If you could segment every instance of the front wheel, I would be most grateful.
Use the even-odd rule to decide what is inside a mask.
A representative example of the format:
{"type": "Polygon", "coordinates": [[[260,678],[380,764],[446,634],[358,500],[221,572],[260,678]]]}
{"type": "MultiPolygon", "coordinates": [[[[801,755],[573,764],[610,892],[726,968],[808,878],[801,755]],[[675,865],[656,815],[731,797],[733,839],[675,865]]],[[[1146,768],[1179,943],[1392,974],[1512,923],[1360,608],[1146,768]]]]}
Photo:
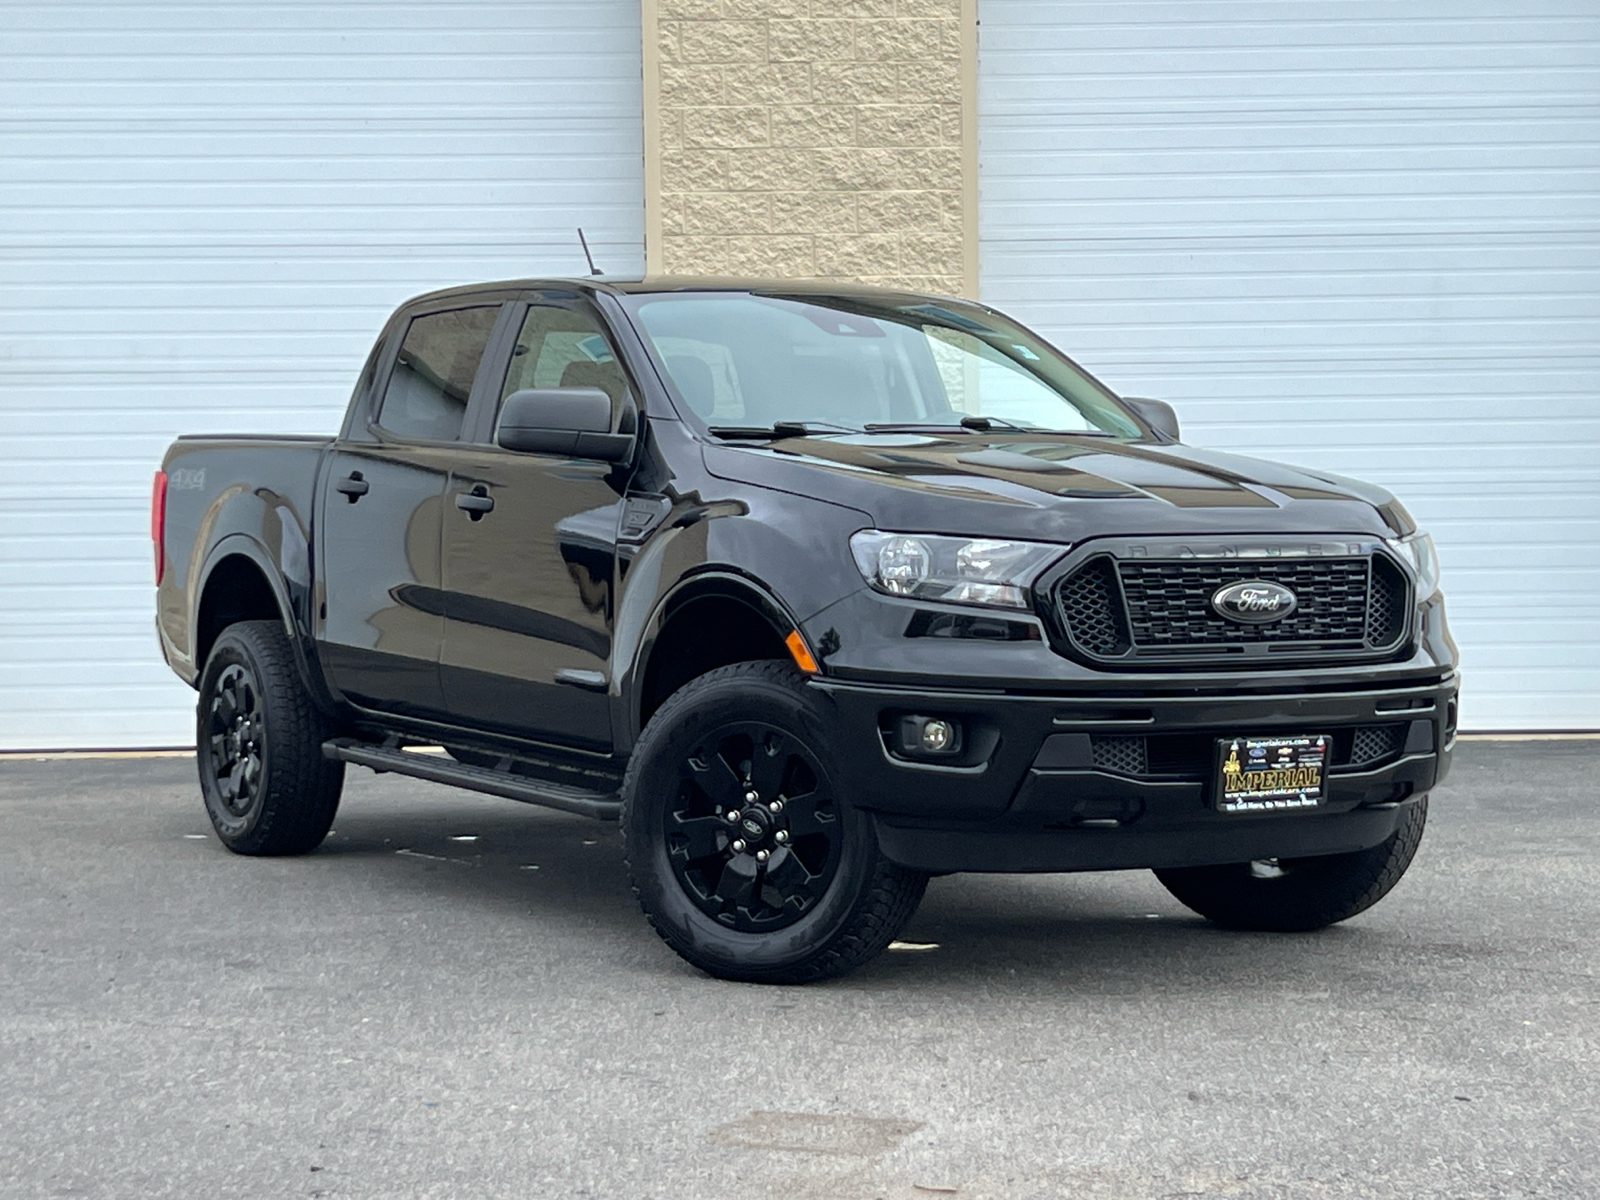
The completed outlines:
{"type": "Polygon", "coordinates": [[[197,761],[206,810],[221,841],[235,853],[254,856],[302,854],[319,846],[332,824],[342,790],[344,763],[325,759],[321,746],[332,732],[301,682],[284,628],[277,621],[249,621],[231,625],[217,638],[201,678],[197,708],[197,761]]]}
{"type": "Polygon", "coordinates": [[[786,663],[748,662],[717,669],[685,685],[654,714],[634,751],[623,786],[622,830],[632,887],[653,927],[680,957],[723,979],[780,983],[805,982],[845,974],[881,952],[915,912],[928,876],[896,866],[881,856],[871,822],[842,796],[827,757],[818,699],[786,663]]]}
{"type": "Polygon", "coordinates": [[[1406,808],[1396,831],[1378,846],[1352,853],[1313,857],[1272,859],[1225,865],[1155,870],[1155,875],[1173,896],[1195,912],[1226,928],[1257,931],[1301,932],[1319,929],[1356,915],[1379,901],[1399,882],[1416,853],[1426,823],[1427,799],[1426,795],[1406,808]]]}

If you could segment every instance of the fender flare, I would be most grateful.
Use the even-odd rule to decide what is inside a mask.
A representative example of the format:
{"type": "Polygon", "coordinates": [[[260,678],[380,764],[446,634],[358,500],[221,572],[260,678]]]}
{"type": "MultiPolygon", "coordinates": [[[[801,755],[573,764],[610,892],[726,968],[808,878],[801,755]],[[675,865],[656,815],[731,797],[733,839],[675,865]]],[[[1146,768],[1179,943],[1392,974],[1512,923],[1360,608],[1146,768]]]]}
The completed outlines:
{"type": "MultiPolygon", "coordinates": [[[[242,557],[252,562],[260,571],[272,594],[303,685],[318,707],[330,715],[339,713],[341,706],[335,701],[326,684],[310,629],[301,627],[296,618],[296,611],[280,566],[265,546],[258,539],[245,532],[232,532],[219,539],[207,553],[190,601],[188,625],[194,636],[198,637],[200,610],[213,573],[229,558],[242,557]]],[[[205,664],[197,660],[194,685],[198,686],[205,664]]]]}
{"type": "Polygon", "coordinates": [[[799,622],[790,610],[769,587],[734,566],[708,565],[682,577],[657,599],[630,656],[626,675],[619,690],[624,709],[619,752],[630,752],[641,731],[640,708],[643,696],[643,674],[661,631],[676,610],[700,597],[719,596],[743,602],[763,616],[780,640],[799,627],[799,622]]]}

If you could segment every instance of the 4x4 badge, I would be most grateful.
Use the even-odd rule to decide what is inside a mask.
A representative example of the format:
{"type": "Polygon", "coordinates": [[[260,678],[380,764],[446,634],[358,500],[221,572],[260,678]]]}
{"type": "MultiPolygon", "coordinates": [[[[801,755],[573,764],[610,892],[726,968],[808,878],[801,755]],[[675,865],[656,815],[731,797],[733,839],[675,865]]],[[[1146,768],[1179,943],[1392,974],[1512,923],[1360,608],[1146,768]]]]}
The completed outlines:
{"type": "Polygon", "coordinates": [[[1295,593],[1286,587],[1269,581],[1255,580],[1227,585],[1217,590],[1210,599],[1211,607],[1220,615],[1229,620],[1246,624],[1265,624],[1286,618],[1296,610],[1298,603],[1295,593]]]}

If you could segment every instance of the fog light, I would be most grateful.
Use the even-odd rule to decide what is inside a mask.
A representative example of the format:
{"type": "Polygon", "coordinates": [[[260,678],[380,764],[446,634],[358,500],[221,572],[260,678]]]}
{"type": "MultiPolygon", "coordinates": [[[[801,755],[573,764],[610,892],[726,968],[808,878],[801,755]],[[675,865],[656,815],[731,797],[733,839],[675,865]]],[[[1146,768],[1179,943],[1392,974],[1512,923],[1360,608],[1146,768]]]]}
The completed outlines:
{"type": "Polygon", "coordinates": [[[916,715],[903,717],[899,720],[898,739],[900,752],[911,757],[947,758],[958,754],[962,748],[962,728],[959,722],[945,718],[916,715]]]}

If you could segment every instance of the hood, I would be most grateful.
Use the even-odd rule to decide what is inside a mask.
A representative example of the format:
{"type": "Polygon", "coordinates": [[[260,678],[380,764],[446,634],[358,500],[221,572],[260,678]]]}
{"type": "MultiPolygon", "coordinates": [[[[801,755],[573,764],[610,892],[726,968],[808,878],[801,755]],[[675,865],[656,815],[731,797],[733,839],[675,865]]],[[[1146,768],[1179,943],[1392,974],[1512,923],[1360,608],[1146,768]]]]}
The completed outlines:
{"type": "Polygon", "coordinates": [[[712,475],[746,484],[835,501],[870,513],[876,527],[905,532],[935,532],[1073,542],[1104,535],[1342,533],[1393,536],[1383,510],[1394,498],[1381,488],[1262,460],[1179,445],[1162,445],[1066,435],[995,431],[985,434],[844,434],[785,439],[762,445],[706,445],[705,462],[712,475]]]}

